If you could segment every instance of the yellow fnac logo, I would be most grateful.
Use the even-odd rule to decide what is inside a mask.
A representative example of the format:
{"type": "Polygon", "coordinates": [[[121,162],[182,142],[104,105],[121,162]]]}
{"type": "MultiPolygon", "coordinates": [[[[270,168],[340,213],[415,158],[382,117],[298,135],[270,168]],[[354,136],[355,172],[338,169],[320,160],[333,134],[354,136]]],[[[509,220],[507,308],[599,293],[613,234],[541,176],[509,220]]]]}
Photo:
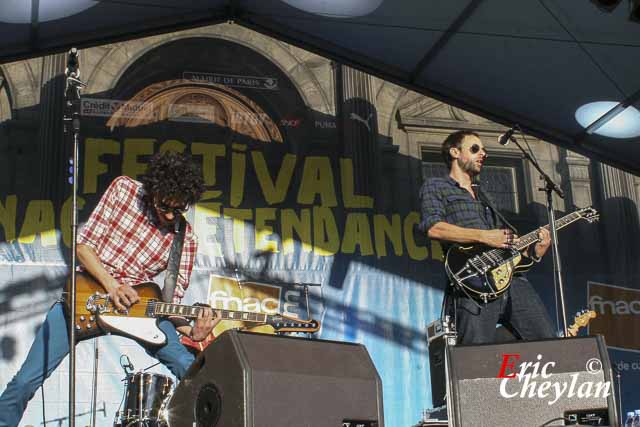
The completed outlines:
{"type": "MultiPolygon", "coordinates": [[[[209,304],[215,309],[256,313],[273,314],[279,313],[282,289],[281,287],[250,282],[239,282],[235,279],[211,274],[209,288],[209,304]]],[[[235,328],[248,329],[255,332],[274,333],[273,329],[269,326],[262,326],[252,322],[227,320],[219,323],[214,329],[213,333],[217,336],[226,330],[235,328]]]]}

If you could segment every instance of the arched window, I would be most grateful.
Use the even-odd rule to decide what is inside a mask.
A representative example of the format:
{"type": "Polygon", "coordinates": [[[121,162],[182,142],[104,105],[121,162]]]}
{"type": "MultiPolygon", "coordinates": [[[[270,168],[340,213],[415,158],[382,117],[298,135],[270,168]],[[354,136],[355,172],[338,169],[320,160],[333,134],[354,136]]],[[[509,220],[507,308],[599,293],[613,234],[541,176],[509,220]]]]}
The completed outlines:
{"type": "Polygon", "coordinates": [[[12,115],[11,100],[9,91],[7,83],[3,73],[0,68],[0,123],[4,122],[7,120],[11,119],[12,115]]]}
{"type": "MultiPolygon", "coordinates": [[[[485,162],[482,173],[482,184],[484,189],[494,200],[498,209],[509,217],[525,214],[526,202],[524,183],[524,174],[522,160],[517,157],[505,155],[490,155],[485,162]]],[[[422,175],[423,179],[448,175],[448,169],[442,159],[440,152],[435,149],[422,148],[422,175]]]]}

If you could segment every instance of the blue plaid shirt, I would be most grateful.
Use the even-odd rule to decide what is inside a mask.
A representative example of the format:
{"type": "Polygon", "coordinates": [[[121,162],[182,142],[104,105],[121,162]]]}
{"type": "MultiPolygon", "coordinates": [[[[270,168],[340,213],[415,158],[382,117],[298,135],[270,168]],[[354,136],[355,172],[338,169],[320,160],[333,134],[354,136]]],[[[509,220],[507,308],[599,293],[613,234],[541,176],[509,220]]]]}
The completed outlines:
{"type": "MultiPolygon", "coordinates": [[[[450,176],[427,179],[420,190],[421,210],[422,216],[420,226],[420,231],[427,232],[435,223],[444,222],[466,228],[483,229],[487,230],[501,228],[502,222],[496,216],[491,208],[479,199],[474,199],[472,195],[450,176]]],[[[486,193],[482,193],[484,197],[488,197],[486,193]]]]}

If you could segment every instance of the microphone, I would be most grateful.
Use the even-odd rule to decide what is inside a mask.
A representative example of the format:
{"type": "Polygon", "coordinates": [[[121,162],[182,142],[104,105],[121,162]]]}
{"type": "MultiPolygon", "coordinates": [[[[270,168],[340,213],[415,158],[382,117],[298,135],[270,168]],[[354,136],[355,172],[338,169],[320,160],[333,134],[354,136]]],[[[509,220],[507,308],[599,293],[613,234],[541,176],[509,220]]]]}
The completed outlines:
{"type": "Polygon", "coordinates": [[[76,47],[71,48],[68,54],[67,66],[65,70],[65,76],[78,79],[80,77],[79,64],[78,55],[78,51],[76,47]]]}
{"type": "Polygon", "coordinates": [[[501,145],[506,146],[512,138],[512,137],[515,132],[515,128],[510,128],[508,131],[498,137],[498,143],[501,145]]]}

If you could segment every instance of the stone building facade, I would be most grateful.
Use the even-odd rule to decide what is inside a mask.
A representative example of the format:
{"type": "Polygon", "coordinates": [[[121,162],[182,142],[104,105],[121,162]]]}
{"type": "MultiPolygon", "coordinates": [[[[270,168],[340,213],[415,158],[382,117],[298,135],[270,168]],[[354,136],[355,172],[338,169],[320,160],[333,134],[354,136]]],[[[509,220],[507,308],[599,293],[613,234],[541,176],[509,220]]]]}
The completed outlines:
{"type": "MultiPolygon", "coordinates": [[[[494,141],[506,128],[475,115],[360,72],[336,65],[329,60],[304,50],[233,24],[221,24],[81,50],[81,78],[88,83],[82,95],[112,98],[118,85],[124,81],[139,80],[145,76],[129,76],[132,65],[146,59],[145,55],[165,45],[201,37],[211,41],[224,40],[250,49],[276,66],[289,78],[308,109],[321,116],[343,116],[345,151],[350,156],[358,150],[370,150],[363,159],[377,170],[371,176],[392,172],[406,180],[412,191],[402,195],[389,194],[378,201],[380,209],[394,204],[393,197],[413,197],[425,173],[430,173],[429,165],[438,164],[438,147],[446,135],[455,129],[473,129],[481,134],[490,152],[489,169],[500,184],[492,190],[503,193],[502,205],[511,213],[532,223],[545,221],[545,195],[538,190],[539,182],[536,171],[521,159],[518,149],[512,145],[500,146],[494,141]],[[356,118],[341,110],[345,100],[356,97],[369,105],[357,117],[374,115],[378,143],[349,147],[354,134],[349,134],[348,124],[356,124],[356,118]],[[398,153],[408,164],[388,164],[389,153],[398,153]]],[[[58,168],[63,168],[69,149],[60,149],[59,137],[62,127],[58,119],[62,110],[63,73],[66,59],[64,53],[0,65],[0,168],[3,172],[2,191],[12,193],[33,178],[34,171],[28,167],[37,159],[45,159],[51,167],[40,170],[41,189],[32,189],[34,197],[40,190],[50,194],[62,191],[51,180],[58,168]]],[[[625,206],[614,209],[632,212],[640,200],[640,178],[590,160],[585,157],[536,139],[530,136],[527,141],[543,168],[565,191],[568,197],[556,200],[556,209],[563,211],[595,204],[601,204],[610,199],[625,200],[625,206]]],[[[375,185],[384,187],[384,180],[373,180],[375,185]]],[[[611,263],[615,264],[621,254],[612,255],[611,263]]],[[[621,267],[612,267],[612,271],[619,271],[621,267]]],[[[606,231],[610,235],[621,231],[606,231]]]]}

